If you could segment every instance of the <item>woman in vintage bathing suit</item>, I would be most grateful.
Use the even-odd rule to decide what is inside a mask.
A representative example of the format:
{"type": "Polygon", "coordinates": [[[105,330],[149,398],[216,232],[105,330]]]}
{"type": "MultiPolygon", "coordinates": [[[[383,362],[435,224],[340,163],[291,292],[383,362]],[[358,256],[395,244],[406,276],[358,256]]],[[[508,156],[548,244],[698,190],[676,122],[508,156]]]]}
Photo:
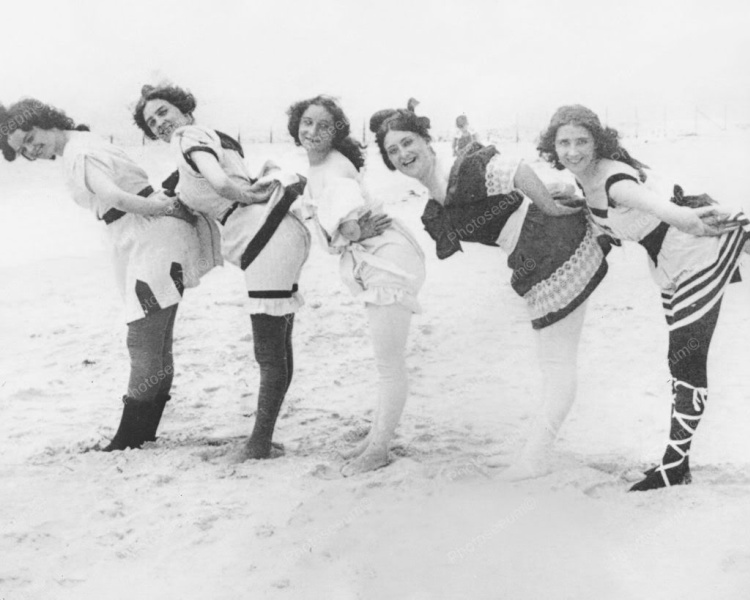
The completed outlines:
{"type": "Polygon", "coordinates": [[[25,99],[11,106],[3,117],[2,145],[5,158],[12,161],[19,155],[31,160],[61,158],[69,190],[75,202],[93,213],[106,229],[112,253],[116,279],[125,303],[125,316],[128,327],[127,344],[130,357],[130,374],[119,429],[104,451],[138,448],[146,441],[153,441],[166,403],[169,399],[174,373],[172,353],[173,331],[178,306],[185,289],[198,285],[200,277],[222,260],[212,242],[219,234],[206,219],[197,219],[170,196],[152,191],[146,174],[124,151],[76,124],[61,111],[35,100],[25,99]]]}
{"type": "Polygon", "coordinates": [[[243,270],[253,334],[255,357],[260,369],[260,388],[254,429],[242,452],[242,458],[253,459],[268,458],[281,453],[281,447],[271,442],[279,411],[293,376],[292,333],[295,313],[304,303],[298,288],[299,277],[309,252],[310,236],[304,225],[287,209],[301,191],[303,183],[295,176],[284,179],[284,187],[271,177],[257,182],[250,176],[240,144],[225,134],[196,124],[193,115],[197,102],[191,93],[174,86],[144,87],[134,113],[135,124],[150,138],[170,143],[174,158],[178,165],[179,179],[176,189],[179,199],[192,209],[213,219],[221,225],[221,248],[225,259],[243,270]]]}
{"type": "Polygon", "coordinates": [[[442,163],[431,146],[429,118],[415,114],[411,109],[387,109],[374,114],[370,123],[386,166],[420,182],[431,194],[422,217],[426,230],[435,241],[438,258],[445,259],[461,249],[461,242],[476,242],[500,247],[509,255],[508,264],[513,270],[511,285],[526,301],[537,340],[538,353],[543,379],[542,407],[520,455],[503,476],[511,480],[540,476],[549,471],[549,451],[575,397],[577,352],[588,298],[607,273],[605,254],[583,212],[558,205],[530,167],[524,163],[505,161],[494,147],[475,143],[464,149],[452,165],[442,163]]]}
{"type": "Polygon", "coordinates": [[[748,221],[741,212],[734,213],[717,206],[695,209],[690,207],[712,204],[710,197],[686,197],[678,186],[666,193],[660,193],[643,164],[633,158],[619,145],[617,131],[603,126],[594,112],[580,105],[561,107],[554,115],[549,126],[542,134],[538,149],[543,157],[559,169],[567,169],[573,174],[584,193],[591,218],[618,243],[624,239],[642,244],[649,255],[652,276],[660,288],[669,334],[669,357],[681,356],[679,360],[669,360],[672,383],[671,429],[668,443],[660,464],[646,472],[646,477],[632,487],[630,491],[642,491],[690,482],[689,455],[692,439],[704,412],[708,388],[706,368],[709,347],[718,317],[725,288],[737,274],[738,259],[748,237],[748,221]],[[734,222],[729,232],[722,222],[734,222]]]}
{"type": "Polygon", "coordinates": [[[306,150],[310,166],[305,194],[305,208],[313,219],[313,226],[321,243],[330,253],[340,255],[340,271],[342,279],[356,297],[365,304],[378,373],[378,384],[376,412],[369,434],[357,448],[342,454],[351,460],[342,468],[342,473],[347,476],[380,468],[388,463],[388,449],[406,402],[408,387],[405,352],[412,313],[420,312],[417,295],[424,281],[424,256],[412,233],[396,219],[382,233],[369,237],[359,221],[363,214],[380,212],[381,204],[370,197],[362,179],[365,158],[363,148],[350,137],[349,121],[338,103],[329,96],[319,96],[295,103],[288,111],[288,129],[296,143],[306,150]]]}

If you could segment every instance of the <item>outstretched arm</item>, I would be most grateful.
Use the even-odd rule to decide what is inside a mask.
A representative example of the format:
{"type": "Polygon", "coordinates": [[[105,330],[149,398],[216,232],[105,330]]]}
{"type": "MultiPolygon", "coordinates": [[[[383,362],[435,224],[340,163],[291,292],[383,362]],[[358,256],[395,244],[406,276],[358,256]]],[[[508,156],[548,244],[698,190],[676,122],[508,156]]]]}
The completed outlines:
{"type": "Polygon", "coordinates": [[[191,157],[198,170],[212,188],[221,196],[233,202],[238,202],[242,204],[249,204],[267,202],[279,183],[269,180],[252,184],[249,180],[239,182],[231,178],[223,169],[214,155],[208,152],[197,151],[191,153],[191,157]]]}
{"type": "MultiPolygon", "coordinates": [[[[698,236],[714,236],[722,234],[737,225],[728,226],[702,219],[700,209],[695,209],[679,206],[671,202],[665,202],[650,190],[633,181],[623,180],[613,184],[610,189],[610,196],[614,202],[620,205],[650,213],[665,222],[687,233],[698,236]]],[[[713,207],[707,207],[712,210],[711,214],[716,214],[717,209],[713,207]]]]}
{"type": "Polygon", "coordinates": [[[577,213],[580,209],[560,205],[556,203],[546,186],[531,168],[525,162],[521,162],[516,171],[514,179],[514,186],[521,191],[540,207],[542,211],[551,216],[564,216],[577,213]]]}

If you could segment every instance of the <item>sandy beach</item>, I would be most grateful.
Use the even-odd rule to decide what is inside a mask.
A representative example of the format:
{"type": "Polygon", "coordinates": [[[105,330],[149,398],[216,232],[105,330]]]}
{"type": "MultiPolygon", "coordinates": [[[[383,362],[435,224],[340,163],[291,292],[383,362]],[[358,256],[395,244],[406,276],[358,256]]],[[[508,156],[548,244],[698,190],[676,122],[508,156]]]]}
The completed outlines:
{"type": "MultiPolygon", "coordinates": [[[[275,434],[287,451],[280,459],[239,463],[233,458],[252,429],[258,382],[241,273],[231,265],[212,271],[180,305],[175,332],[176,379],[157,441],[141,449],[107,454],[83,450],[114,435],[128,373],[125,329],[102,241],[103,227],[68,197],[57,162],[3,164],[0,234],[0,335],[0,600],[200,600],[477,600],[556,599],[740,600],[750,597],[750,394],[747,383],[750,361],[750,273],[728,290],[712,348],[708,408],[690,453],[694,485],[628,495],[629,485],[662,454],[669,423],[670,394],[666,328],[644,250],[633,243],[610,253],[610,274],[590,300],[581,348],[578,397],[558,442],[552,475],[515,484],[502,481],[502,468],[486,467],[487,456],[502,454],[509,463],[536,408],[539,381],[533,335],[523,301],[510,289],[506,258],[497,248],[464,245],[465,252],[440,262],[418,219],[426,198],[409,180],[387,171],[372,144],[367,175],[372,191],[416,234],[427,255],[427,282],[420,297],[425,311],[414,318],[408,353],[410,395],[387,468],[349,479],[341,478],[338,451],[355,443],[366,431],[375,401],[375,377],[365,313],[338,279],[337,260],[315,246],[300,283],[307,303],[295,319],[295,374],[275,434]]],[[[726,203],[748,201],[742,174],[750,160],[750,133],[725,133],[712,136],[624,141],[633,154],[663,174],[673,174],[687,191],[706,192],[726,203]]],[[[291,169],[304,171],[305,157],[290,144],[245,146],[252,167],[271,157],[291,169]]],[[[127,149],[157,183],[171,171],[167,149],[151,144],[127,149]]],[[[527,158],[546,180],[562,176],[537,161],[530,143],[506,148],[527,158]]]]}

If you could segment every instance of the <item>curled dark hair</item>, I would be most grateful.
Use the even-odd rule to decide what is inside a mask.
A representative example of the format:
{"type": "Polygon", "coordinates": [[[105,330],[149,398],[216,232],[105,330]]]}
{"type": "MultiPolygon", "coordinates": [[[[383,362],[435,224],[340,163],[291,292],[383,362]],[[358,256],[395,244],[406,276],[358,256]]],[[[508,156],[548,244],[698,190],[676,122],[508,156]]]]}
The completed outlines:
{"type": "Polygon", "coordinates": [[[359,172],[365,163],[364,146],[351,137],[350,122],[343,110],[335,99],[326,95],[319,95],[315,97],[297,102],[287,109],[288,121],[287,128],[296,145],[300,147],[299,129],[303,114],[311,106],[320,106],[330,113],[334,122],[332,130],[332,148],[336,149],[350,161],[359,172]]]}
{"type": "Polygon", "coordinates": [[[569,105],[560,107],[554,114],[547,129],[541,133],[537,148],[540,156],[559,170],[563,170],[564,166],[560,162],[555,147],[556,136],[560,127],[567,125],[575,125],[583,127],[592,135],[594,141],[596,157],[609,159],[625,163],[638,170],[648,167],[633,157],[619,144],[619,133],[614,128],[602,126],[598,116],[593,111],[581,105],[569,105]]]}
{"type": "Polygon", "coordinates": [[[68,131],[76,130],[83,131],[89,131],[88,125],[78,125],[62,111],[50,105],[32,98],[27,98],[14,103],[7,109],[0,110],[0,147],[6,160],[11,161],[15,160],[17,153],[8,143],[8,137],[16,130],[27,132],[35,127],[44,130],[58,129],[68,131]]]}
{"type": "Polygon", "coordinates": [[[376,140],[383,160],[388,169],[394,171],[395,167],[389,159],[385,146],[385,137],[389,131],[413,132],[420,136],[427,142],[431,142],[432,138],[429,133],[430,121],[428,117],[416,115],[412,107],[415,103],[410,100],[408,109],[384,109],[373,114],[370,120],[370,130],[376,134],[376,140]]]}
{"type": "Polygon", "coordinates": [[[185,115],[191,115],[196,108],[197,102],[193,94],[188,91],[176,86],[170,85],[156,86],[144,85],[141,90],[141,96],[134,110],[133,117],[135,123],[149,139],[156,140],[158,136],[151,131],[144,118],[144,110],[147,102],[158,99],[163,100],[173,105],[185,115]]]}

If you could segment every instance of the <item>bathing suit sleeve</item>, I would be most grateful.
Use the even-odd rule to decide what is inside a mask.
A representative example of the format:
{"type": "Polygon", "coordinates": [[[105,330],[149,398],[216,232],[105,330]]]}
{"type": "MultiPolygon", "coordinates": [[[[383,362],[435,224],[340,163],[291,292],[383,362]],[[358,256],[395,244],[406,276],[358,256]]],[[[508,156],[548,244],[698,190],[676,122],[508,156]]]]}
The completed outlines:
{"type": "Polygon", "coordinates": [[[174,134],[173,146],[179,154],[180,162],[189,167],[195,172],[199,172],[192,158],[192,154],[196,152],[206,152],[212,154],[219,162],[223,155],[222,145],[220,139],[214,131],[196,126],[187,126],[177,130],[174,134]]]}
{"type": "Polygon", "coordinates": [[[321,196],[316,202],[318,219],[321,225],[329,235],[333,236],[338,228],[344,221],[356,219],[365,205],[365,200],[358,182],[354,179],[342,177],[336,177],[327,180],[321,196]]]}
{"type": "Polygon", "coordinates": [[[639,184],[639,180],[635,177],[629,174],[623,173],[619,173],[612,175],[606,180],[605,185],[605,191],[607,198],[609,207],[615,207],[616,205],[610,196],[610,187],[615,183],[625,180],[629,180],[639,184]]]}

